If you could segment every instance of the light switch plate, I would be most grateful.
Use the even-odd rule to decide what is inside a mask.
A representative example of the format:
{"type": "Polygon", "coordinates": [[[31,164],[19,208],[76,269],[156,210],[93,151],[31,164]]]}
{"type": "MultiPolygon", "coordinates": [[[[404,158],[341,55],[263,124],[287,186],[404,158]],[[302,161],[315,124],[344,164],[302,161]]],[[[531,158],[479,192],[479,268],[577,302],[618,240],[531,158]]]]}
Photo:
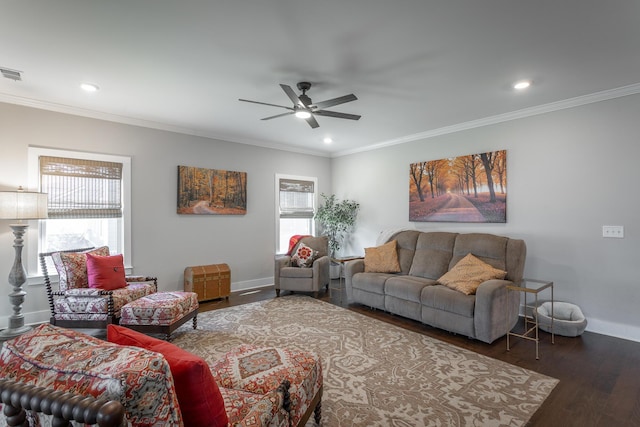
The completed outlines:
{"type": "Polygon", "coordinates": [[[618,226],[606,225],[602,227],[602,236],[606,238],[624,238],[624,226],[618,226]]]}

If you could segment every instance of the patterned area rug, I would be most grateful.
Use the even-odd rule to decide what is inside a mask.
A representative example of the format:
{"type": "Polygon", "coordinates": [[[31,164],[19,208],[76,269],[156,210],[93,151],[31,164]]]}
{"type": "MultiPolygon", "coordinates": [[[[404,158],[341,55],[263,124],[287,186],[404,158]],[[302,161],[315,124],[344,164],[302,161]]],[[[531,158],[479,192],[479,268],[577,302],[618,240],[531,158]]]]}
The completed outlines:
{"type": "Polygon", "coordinates": [[[174,344],[199,355],[210,363],[235,346],[246,343],[303,349],[318,353],[322,358],[325,377],[322,405],[322,426],[520,426],[525,424],[557,384],[558,380],[459,348],[454,346],[309,297],[294,295],[198,314],[198,330],[191,329],[190,322],[177,331],[174,344]]]}

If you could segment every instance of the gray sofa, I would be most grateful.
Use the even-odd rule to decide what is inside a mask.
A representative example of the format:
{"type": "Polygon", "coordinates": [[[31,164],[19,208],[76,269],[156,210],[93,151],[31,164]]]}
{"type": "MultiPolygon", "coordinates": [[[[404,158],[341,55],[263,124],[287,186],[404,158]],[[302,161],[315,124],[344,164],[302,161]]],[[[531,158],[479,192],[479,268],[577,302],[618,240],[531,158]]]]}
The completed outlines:
{"type": "Polygon", "coordinates": [[[347,262],[345,266],[345,283],[349,302],[358,303],[416,320],[435,327],[490,343],[507,333],[517,322],[520,297],[520,292],[506,292],[506,284],[521,285],[526,255],[525,241],[489,234],[476,233],[464,234],[441,232],[423,232],[412,230],[403,231],[391,236],[387,241],[396,240],[401,273],[374,273],[364,272],[364,259],[347,262]],[[508,272],[504,280],[489,280],[481,284],[474,295],[468,295],[436,283],[438,279],[469,253],[494,267],[508,272]]]}

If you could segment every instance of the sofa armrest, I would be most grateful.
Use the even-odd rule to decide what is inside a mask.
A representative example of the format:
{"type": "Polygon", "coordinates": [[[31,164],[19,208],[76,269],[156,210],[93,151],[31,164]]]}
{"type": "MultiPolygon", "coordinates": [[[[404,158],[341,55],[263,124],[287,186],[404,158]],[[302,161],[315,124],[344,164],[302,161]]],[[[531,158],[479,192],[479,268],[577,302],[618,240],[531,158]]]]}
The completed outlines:
{"type": "Polygon", "coordinates": [[[517,324],[520,297],[518,292],[508,292],[505,286],[514,284],[510,280],[504,280],[495,279],[483,282],[478,288],[476,292],[476,299],[474,317],[475,334],[477,339],[491,344],[494,340],[503,336],[517,324]]]}
{"type": "Polygon", "coordinates": [[[280,271],[283,267],[287,267],[291,266],[291,256],[287,255],[282,255],[284,256],[279,256],[275,258],[274,265],[274,284],[276,289],[279,289],[280,283],[280,271]]]}
{"type": "Polygon", "coordinates": [[[363,257],[358,259],[352,260],[345,263],[344,268],[345,282],[345,286],[347,294],[347,301],[350,302],[353,300],[352,295],[353,295],[352,286],[352,279],[355,274],[362,272],[364,272],[364,261],[363,257]]]}
{"type": "Polygon", "coordinates": [[[319,290],[323,286],[330,284],[330,264],[331,262],[329,256],[322,256],[314,261],[312,266],[313,270],[314,290],[315,291],[319,290]]]}
{"type": "Polygon", "coordinates": [[[62,392],[57,390],[5,379],[0,379],[0,388],[1,404],[6,405],[3,410],[5,416],[16,418],[27,418],[25,410],[52,416],[54,420],[53,425],[61,425],[68,421],[75,421],[80,423],[95,424],[101,427],[123,427],[126,423],[124,406],[118,401],[114,400],[97,399],[92,396],[80,395],[69,392],[62,392]]]}
{"type": "Polygon", "coordinates": [[[135,275],[137,276],[126,276],[125,279],[127,283],[127,284],[134,283],[142,283],[153,282],[155,289],[154,293],[155,292],[157,292],[157,277],[147,276],[141,276],[135,275]]]}

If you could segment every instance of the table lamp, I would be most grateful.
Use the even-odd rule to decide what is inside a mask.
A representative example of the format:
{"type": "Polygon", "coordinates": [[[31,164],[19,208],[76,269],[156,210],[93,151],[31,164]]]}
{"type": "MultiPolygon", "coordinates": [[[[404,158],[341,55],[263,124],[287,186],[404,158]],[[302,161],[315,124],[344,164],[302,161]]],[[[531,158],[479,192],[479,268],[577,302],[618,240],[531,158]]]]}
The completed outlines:
{"type": "Polygon", "coordinates": [[[0,219],[18,220],[15,224],[9,224],[15,237],[14,242],[15,254],[14,263],[9,275],[8,280],[14,290],[8,295],[14,312],[9,318],[9,324],[8,328],[0,332],[0,342],[20,335],[30,330],[30,326],[24,326],[24,316],[21,311],[26,293],[21,289],[27,278],[26,272],[22,264],[23,236],[29,224],[22,221],[37,219],[43,219],[48,217],[47,202],[47,193],[24,191],[21,186],[17,191],[0,191],[0,219]]]}

